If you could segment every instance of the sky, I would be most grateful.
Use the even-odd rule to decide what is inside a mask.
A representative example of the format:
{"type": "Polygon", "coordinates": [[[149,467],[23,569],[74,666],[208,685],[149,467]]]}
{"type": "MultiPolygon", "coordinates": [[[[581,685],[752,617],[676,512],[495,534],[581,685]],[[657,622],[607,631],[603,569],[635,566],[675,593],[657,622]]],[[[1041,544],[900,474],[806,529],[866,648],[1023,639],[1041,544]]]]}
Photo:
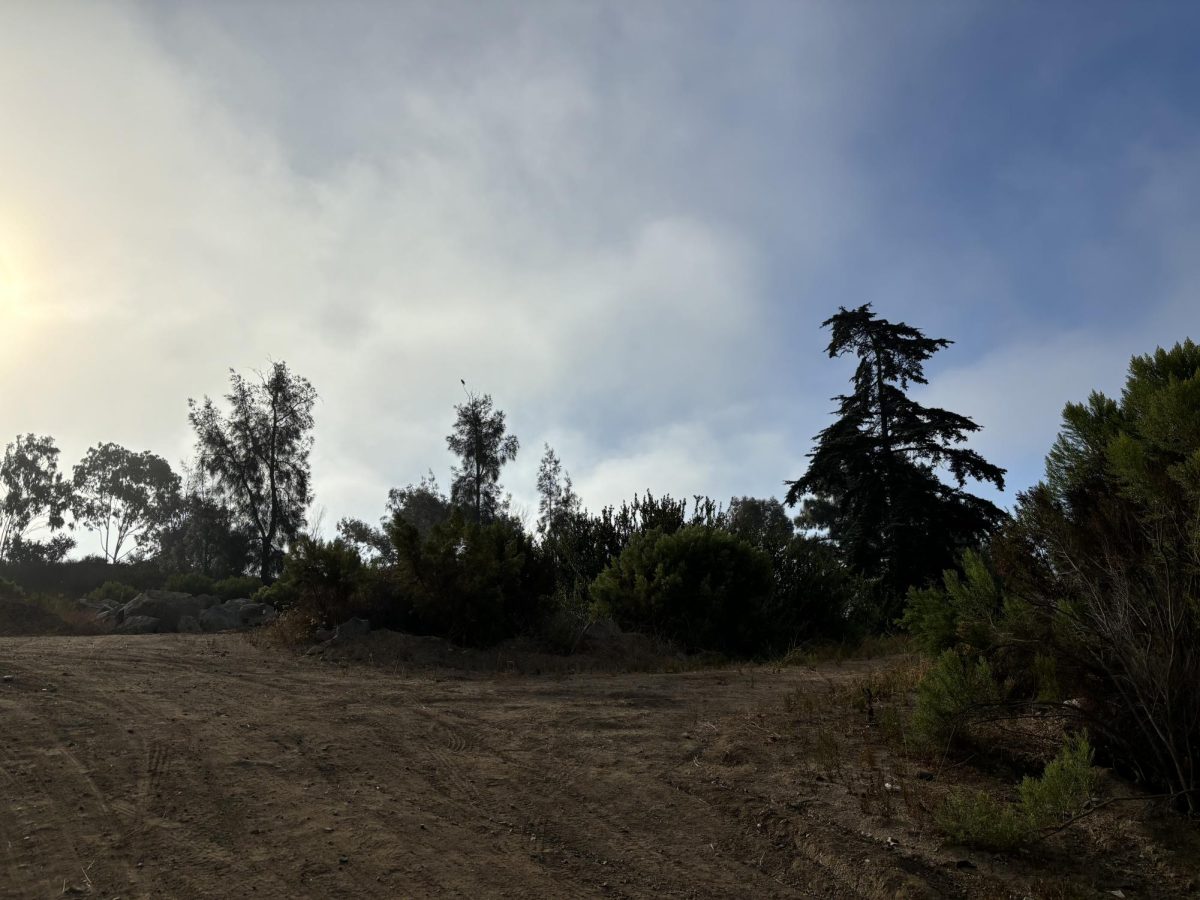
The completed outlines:
{"type": "Polygon", "coordinates": [[[501,479],[520,509],[536,515],[535,473],[544,442],[553,445],[591,509],[648,489],[677,496],[783,496],[848,382],[853,361],[827,359],[821,322],[838,309],[871,302],[879,314],[956,342],[929,362],[922,399],[973,417],[983,428],[971,445],[1010,473],[1001,505],[1038,480],[1064,404],[1097,389],[1119,393],[1129,357],[1200,333],[1200,5],[1147,2],[707,2],[703,0],[459,2],[227,0],[140,2],[13,0],[0,5],[0,444],[26,431],[55,436],[68,471],[89,446],[109,440],[180,463],[193,455],[186,401],[225,393],[230,367],[245,373],[282,359],[317,387],[313,513],[327,533],[341,516],[380,517],[388,488],[415,482],[430,468],[445,486],[452,461],[445,442],[463,386],[492,395],[522,446],[501,479]]]}

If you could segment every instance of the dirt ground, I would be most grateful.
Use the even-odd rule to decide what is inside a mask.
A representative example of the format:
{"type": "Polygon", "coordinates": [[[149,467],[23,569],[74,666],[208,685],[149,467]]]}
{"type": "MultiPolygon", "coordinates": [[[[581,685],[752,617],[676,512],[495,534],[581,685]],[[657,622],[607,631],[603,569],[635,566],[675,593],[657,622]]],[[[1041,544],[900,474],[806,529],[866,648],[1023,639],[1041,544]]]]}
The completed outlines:
{"type": "Polygon", "coordinates": [[[186,897],[857,897],[1024,896],[1025,886],[1008,868],[923,844],[827,799],[847,790],[803,767],[777,725],[809,697],[821,698],[882,664],[863,662],[812,670],[751,668],[661,674],[499,675],[347,664],[255,646],[242,635],[171,635],[0,638],[0,828],[0,897],[186,897]]]}

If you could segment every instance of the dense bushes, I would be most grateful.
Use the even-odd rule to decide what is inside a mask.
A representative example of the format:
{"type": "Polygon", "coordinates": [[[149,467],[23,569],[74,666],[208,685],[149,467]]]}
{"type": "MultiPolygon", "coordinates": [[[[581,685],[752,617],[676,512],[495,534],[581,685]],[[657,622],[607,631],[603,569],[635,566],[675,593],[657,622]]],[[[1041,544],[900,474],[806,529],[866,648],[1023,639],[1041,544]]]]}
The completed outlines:
{"type": "Polygon", "coordinates": [[[1008,701],[1025,707],[1049,700],[1060,701],[1057,709],[1085,721],[1097,744],[1120,770],[1169,793],[1194,814],[1200,811],[1200,604],[1200,348],[1189,342],[1133,360],[1120,402],[1095,393],[1086,403],[1066,406],[1063,429],[1047,459],[1047,479],[1019,498],[1014,518],[992,543],[995,576],[978,557],[966,557],[966,581],[947,576],[946,591],[913,591],[904,621],[928,651],[946,650],[917,710],[930,723],[951,723],[971,706],[980,709],[994,700],[982,683],[983,671],[1008,701]]]}
{"type": "Polygon", "coordinates": [[[687,526],[670,535],[656,528],[635,536],[619,557],[597,578],[591,593],[602,609],[625,629],[638,630],[677,641],[690,650],[716,650],[738,655],[751,655],[763,650],[770,626],[766,614],[772,586],[771,560],[765,554],[727,532],[701,526],[687,526]]]}
{"type": "Polygon", "coordinates": [[[397,551],[396,586],[405,615],[414,630],[441,635],[464,644],[482,646],[534,628],[546,617],[553,588],[551,573],[531,538],[519,524],[503,516],[483,525],[467,521],[457,509],[448,521],[434,526],[424,540],[414,525],[397,517],[388,528],[397,551]]]}

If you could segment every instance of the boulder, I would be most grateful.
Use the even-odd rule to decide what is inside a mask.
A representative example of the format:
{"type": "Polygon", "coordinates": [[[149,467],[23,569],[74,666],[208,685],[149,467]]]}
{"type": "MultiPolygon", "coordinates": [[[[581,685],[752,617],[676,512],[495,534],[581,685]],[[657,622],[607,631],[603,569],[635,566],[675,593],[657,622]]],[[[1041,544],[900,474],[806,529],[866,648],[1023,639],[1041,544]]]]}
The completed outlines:
{"type": "Polygon", "coordinates": [[[199,633],[202,629],[199,619],[195,617],[186,615],[180,617],[176,630],[181,633],[199,633]]]}
{"type": "Polygon", "coordinates": [[[182,616],[197,617],[204,608],[205,598],[197,597],[184,593],[152,590],[140,594],[122,607],[124,620],[133,617],[149,617],[160,619],[162,630],[175,631],[182,616]]]}
{"type": "Polygon", "coordinates": [[[335,630],[334,637],[340,640],[364,636],[371,631],[371,626],[368,620],[361,618],[352,618],[337,626],[335,630]]]}
{"type": "Polygon", "coordinates": [[[122,634],[147,634],[156,633],[162,630],[160,626],[160,620],[154,617],[141,615],[127,616],[115,629],[115,633],[122,634]]]}
{"type": "Polygon", "coordinates": [[[221,604],[212,606],[200,612],[198,620],[202,630],[206,632],[213,632],[238,629],[242,624],[239,611],[228,604],[221,604]]]}
{"type": "Polygon", "coordinates": [[[255,602],[245,598],[239,598],[205,608],[199,615],[199,623],[203,631],[216,631],[236,629],[265,624],[277,618],[277,612],[271,604],[255,602]]]}
{"type": "Polygon", "coordinates": [[[100,624],[108,627],[112,627],[120,624],[123,618],[123,611],[120,607],[101,612],[96,615],[96,621],[100,624]]]}
{"type": "Polygon", "coordinates": [[[93,612],[97,614],[120,607],[120,602],[110,599],[102,599],[98,600],[84,597],[77,600],[76,604],[81,610],[93,612]]]}

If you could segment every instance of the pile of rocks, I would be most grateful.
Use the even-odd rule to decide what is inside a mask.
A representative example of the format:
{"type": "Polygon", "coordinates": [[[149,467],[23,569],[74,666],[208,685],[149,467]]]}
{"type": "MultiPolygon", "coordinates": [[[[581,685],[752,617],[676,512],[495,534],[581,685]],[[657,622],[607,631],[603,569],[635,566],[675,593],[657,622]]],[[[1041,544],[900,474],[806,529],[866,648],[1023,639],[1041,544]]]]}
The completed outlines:
{"type": "Polygon", "coordinates": [[[133,634],[175,632],[213,632],[242,629],[265,624],[276,618],[276,610],[271,604],[255,602],[246,598],[223,601],[219,597],[150,589],[122,605],[114,601],[82,599],[77,602],[81,607],[95,612],[97,621],[120,634],[133,634]]]}

